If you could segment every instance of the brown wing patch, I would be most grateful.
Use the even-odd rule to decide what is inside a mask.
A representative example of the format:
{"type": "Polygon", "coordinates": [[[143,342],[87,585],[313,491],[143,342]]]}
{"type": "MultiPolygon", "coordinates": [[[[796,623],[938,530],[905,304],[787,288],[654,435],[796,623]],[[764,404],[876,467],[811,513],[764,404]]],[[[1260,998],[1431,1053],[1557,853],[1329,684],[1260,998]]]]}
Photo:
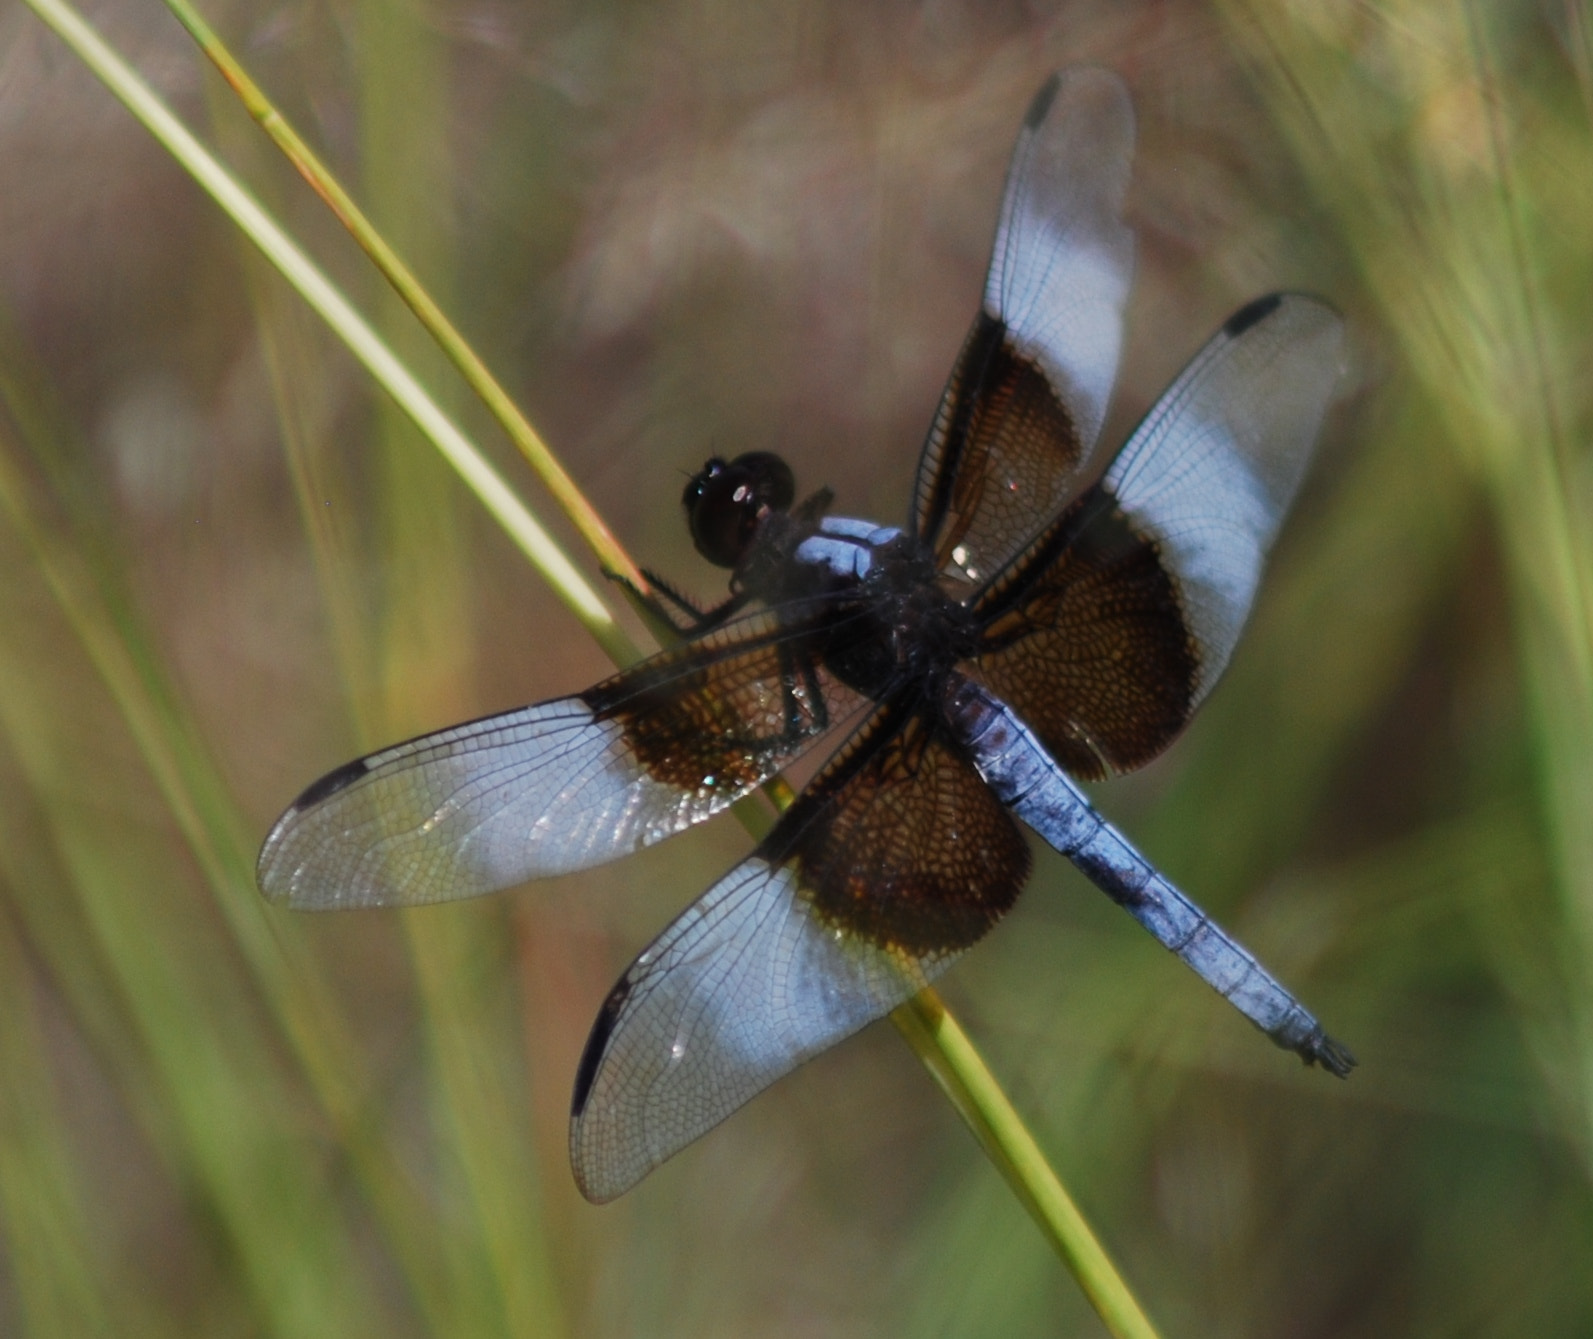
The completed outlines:
{"type": "Polygon", "coordinates": [[[1075,422],[1060,394],[1040,366],[1015,349],[1002,322],[981,313],[963,348],[945,390],[921,465],[916,514],[919,535],[932,545],[943,567],[960,547],[966,556],[956,559],[973,580],[985,580],[1008,562],[1056,512],[1070,492],[1083,455],[1075,422]]]}
{"type": "Polygon", "coordinates": [[[590,689],[581,696],[599,718],[618,721],[639,764],[657,780],[689,790],[730,790],[740,793],[766,779],[837,721],[861,704],[861,697],[826,673],[811,649],[811,639],[804,631],[780,625],[772,615],[760,615],[732,625],[706,639],[661,654],[590,689]]]}
{"type": "Polygon", "coordinates": [[[822,921],[877,946],[923,957],[958,951],[974,943],[1012,906],[1027,876],[1031,857],[1019,827],[973,769],[924,715],[886,708],[823,769],[759,849],[771,863],[794,859],[803,889],[822,921]]]}
{"type": "Polygon", "coordinates": [[[976,661],[980,677],[1021,715],[1060,764],[1079,777],[1096,779],[1143,765],[1165,748],[1186,724],[1192,711],[1198,667],[1195,650],[1176,586],[1162,564],[1155,544],[1136,533],[1100,486],[1089,490],[1032,548],[1007,579],[980,596],[985,648],[976,661]]]}

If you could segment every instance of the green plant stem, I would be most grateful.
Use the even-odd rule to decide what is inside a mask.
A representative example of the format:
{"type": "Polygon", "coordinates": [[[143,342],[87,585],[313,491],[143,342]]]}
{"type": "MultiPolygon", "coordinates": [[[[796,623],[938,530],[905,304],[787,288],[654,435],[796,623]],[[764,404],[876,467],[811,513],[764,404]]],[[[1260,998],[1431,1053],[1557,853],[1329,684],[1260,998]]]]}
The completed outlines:
{"type": "Polygon", "coordinates": [[[29,5],[191,175],[329,325],[392,398],[442,454],[605,651],[621,663],[636,659],[637,651],[589,583],[493,467],[326,276],[252,196],[167,109],[148,86],[69,5],[59,0],[26,0],[29,5]]]}
{"type": "Polygon", "coordinates": [[[605,568],[643,590],[647,586],[642,573],[502,386],[436,302],[317,155],[275,107],[188,0],[164,1],[237,95],[241,103],[364,250],[506,432],[605,568]]]}
{"type": "MultiPolygon", "coordinates": [[[[462,475],[616,662],[628,663],[636,653],[578,573],[498,476],[311,261],[63,0],[27,0],[31,6],[73,49],[223,208],[344,340],[462,475]]],[[[926,990],[891,1015],[1075,1277],[1109,1329],[1119,1339],[1154,1339],[1154,1331],[1008,1099],[936,993],[926,990]]],[[[258,121],[355,236],[522,448],[550,461],[546,447],[432,300],[213,33],[183,0],[166,0],[258,121]]],[[[628,574],[637,570],[555,462],[552,476],[536,465],[561,504],[579,503],[572,517],[607,569],[628,574]]]]}
{"type": "Polygon", "coordinates": [[[1156,1339],[1156,1331],[974,1046],[933,988],[925,988],[891,1014],[891,1019],[925,1065],[1081,1287],[1111,1334],[1119,1339],[1156,1339]]]}

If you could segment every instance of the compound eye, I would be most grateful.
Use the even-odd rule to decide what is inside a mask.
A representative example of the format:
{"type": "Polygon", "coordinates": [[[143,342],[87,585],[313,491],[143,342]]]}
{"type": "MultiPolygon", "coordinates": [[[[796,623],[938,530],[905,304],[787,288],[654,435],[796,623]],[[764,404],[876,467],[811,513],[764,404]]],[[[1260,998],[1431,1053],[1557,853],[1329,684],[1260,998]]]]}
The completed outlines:
{"type": "Polygon", "coordinates": [[[773,452],[750,452],[737,457],[730,468],[741,472],[762,514],[772,511],[785,512],[793,504],[795,488],[794,476],[783,458],[773,452]]]}
{"type": "Polygon", "coordinates": [[[737,568],[750,548],[762,521],[769,513],[788,509],[794,496],[794,479],[787,464],[772,452],[745,453],[729,463],[714,457],[689,482],[683,496],[692,537],[699,552],[712,564],[727,568],[737,568]]]}
{"type": "Polygon", "coordinates": [[[727,468],[727,462],[717,456],[708,460],[702,468],[688,480],[682,496],[682,503],[688,514],[692,513],[702,500],[712,481],[727,468]]]}

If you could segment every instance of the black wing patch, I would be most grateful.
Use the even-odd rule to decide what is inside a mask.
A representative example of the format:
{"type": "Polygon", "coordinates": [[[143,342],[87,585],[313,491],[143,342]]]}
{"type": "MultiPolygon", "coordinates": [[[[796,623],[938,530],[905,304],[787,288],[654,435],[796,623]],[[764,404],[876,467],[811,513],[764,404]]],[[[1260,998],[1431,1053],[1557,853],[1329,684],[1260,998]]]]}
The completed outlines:
{"type": "Polygon", "coordinates": [[[1013,904],[1029,872],[1030,854],[1017,825],[940,726],[937,717],[895,704],[880,711],[818,774],[758,850],[771,864],[793,863],[818,918],[841,932],[879,947],[920,957],[959,952],[977,941],[1013,904]]]}
{"type": "Polygon", "coordinates": [[[913,531],[968,580],[984,581],[1016,555],[1074,492],[1104,420],[1121,348],[1123,311],[1132,270],[1132,235],[1119,218],[1129,176],[1134,134],[1131,105],[1119,79],[1104,70],[1078,69],[1056,77],[1035,100],[1014,152],[986,284],[983,306],[953,371],[925,445],[915,487],[913,531]]]}
{"type": "Polygon", "coordinates": [[[1161,752],[1182,729],[1192,714],[1198,661],[1176,586],[1164,567],[1154,542],[1135,532],[1102,489],[1089,489],[1002,579],[981,593],[975,606],[983,627],[983,647],[977,661],[979,677],[1021,715],[1060,764],[1077,776],[1093,780],[1141,766],[1161,752]]]}

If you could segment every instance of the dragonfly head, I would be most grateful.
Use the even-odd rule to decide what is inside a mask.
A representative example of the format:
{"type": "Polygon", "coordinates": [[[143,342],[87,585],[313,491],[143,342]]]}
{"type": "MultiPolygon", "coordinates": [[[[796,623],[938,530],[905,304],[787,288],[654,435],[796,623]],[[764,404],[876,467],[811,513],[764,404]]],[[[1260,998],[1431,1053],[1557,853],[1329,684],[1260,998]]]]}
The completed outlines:
{"type": "Polygon", "coordinates": [[[763,520],[771,513],[789,510],[795,495],[794,475],[778,454],[751,451],[728,462],[718,457],[712,458],[689,480],[682,498],[694,544],[703,557],[717,566],[736,569],[748,552],[763,520]]]}

